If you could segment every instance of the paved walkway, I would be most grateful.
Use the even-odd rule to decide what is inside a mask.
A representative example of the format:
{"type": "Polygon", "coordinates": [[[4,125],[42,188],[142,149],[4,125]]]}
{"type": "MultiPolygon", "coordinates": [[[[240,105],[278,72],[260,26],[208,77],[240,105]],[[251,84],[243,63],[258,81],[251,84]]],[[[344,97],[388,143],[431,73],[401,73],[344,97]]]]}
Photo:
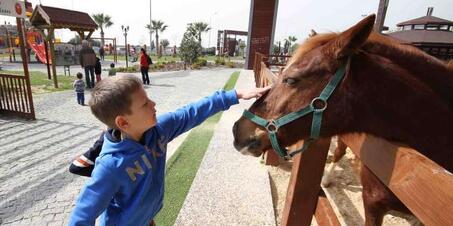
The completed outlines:
{"type": "MultiPolygon", "coordinates": [[[[2,62],[0,58],[0,62],[2,69],[2,70],[15,71],[23,71],[23,66],[21,62],[15,62],[11,63],[9,62],[5,59],[4,58],[2,62]]],[[[37,62],[33,62],[28,64],[29,71],[38,71],[47,74],[47,66],[44,64],[37,62]]],[[[70,72],[71,76],[75,76],[77,72],[81,72],[83,75],[85,70],[78,65],[71,65],[70,68],[70,72]]],[[[102,69],[109,69],[110,65],[110,63],[114,63],[113,60],[108,60],[104,61],[101,61],[102,69]]],[[[62,66],[56,66],[56,70],[58,75],[64,75],[64,67],[62,66]]],[[[125,61],[118,61],[115,65],[116,68],[121,67],[125,67],[125,61]]],[[[107,75],[108,73],[106,70],[101,73],[107,75]]],[[[137,64],[129,62],[129,67],[132,65],[137,64]]],[[[50,65],[50,70],[52,70],[52,68],[50,65]]]]}
{"type": "MultiPolygon", "coordinates": [[[[75,95],[72,90],[54,93],[37,95],[34,97],[37,121],[28,121],[0,117],[0,225],[66,225],[76,199],[84,183],[86,178],[69,174],[68,168],[73,157],[84,152],[94,141],[99,135],[103,126],[91,115],[89,108],[77,105],[75,95]]],[[[152,85],[145,88],[151,98],[156,101],[158,114],[164,112],[174,110],[178,107],[199,99],[223,87],[230,75],[235,69],[215,69],[211,70],[187,71],[156,73],[150,73],[152,85]]],[[[175,149],[185,136],[168,145],[170,154],[175,149]]],[[[85,95],[89,100],[89,92],[85,95]]]]}
{"type": "MultiPolygon", "coordinates": [[[[179,226],[186,225],[240,225],[249,226],[253,225],[260,226],[271,225],[275,226],[275,218],[272,201],[269,177],[266,167],[259,163],[259,158],[245,156],[236,151],[233,146],[233,136],[231,130],[234,123],[241,115],[243,110],[249,107],[254,100],[249,101],[243,101],[226,112],[224,112],[218,124],[213,137],[192,185],[177,219],[175,225],[179,226]]],[[[242,71],[237,84],[237,88],[254,87],[253,75],[251,71],[242,71]]]]}

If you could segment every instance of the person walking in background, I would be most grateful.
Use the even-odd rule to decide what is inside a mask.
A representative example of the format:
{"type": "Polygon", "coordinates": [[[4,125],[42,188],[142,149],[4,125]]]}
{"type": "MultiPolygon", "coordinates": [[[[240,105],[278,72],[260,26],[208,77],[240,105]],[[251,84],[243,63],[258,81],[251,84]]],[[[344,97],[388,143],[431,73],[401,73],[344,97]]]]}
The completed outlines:
{"type": "Polygon", "coordinates": [[[101,80],[102,67],[101,65],[100,58],[96,57],[95,71],[96,77],[96,82],[102,81],[101,80]]]}
{"type": "Polygon", "coordinates": [[[83,76],[80,72],[76,74],[77,80],[74,81],[73,86],[75,90],[77,98],[78,105],[79,104],[83,106],[85,105],[84,102],[85,98],[84,97],[84,92],[85,84],[83,80],[83,76]]]}
{"type": "Polygon", "coordinates": [[[94,67],[96,63],[96,55],[94,51],[89,45],[88,41],[86,40],[82,40],[82,48],[80,52],[80,63],[82,68],[84,68],[87,88],[93,88],[95,84],[94,79],[94,67]]]}
{"type": "Polygon", "coordinates": [[[105,52],[104,47],[101,47],[99,50],[99,55],[101,60],[104,61],[105,59],[105,52]]]}
{"type": "Polygon", "coordinates": [[[148,76],[149,65],[152,64],[152,61],[150,57],[146,54],[146,50],[143,48],[141,48],[140,53],[140,72],[141,70],[143,84],[148,85],[150,84],[149,75],[148,76]]]}

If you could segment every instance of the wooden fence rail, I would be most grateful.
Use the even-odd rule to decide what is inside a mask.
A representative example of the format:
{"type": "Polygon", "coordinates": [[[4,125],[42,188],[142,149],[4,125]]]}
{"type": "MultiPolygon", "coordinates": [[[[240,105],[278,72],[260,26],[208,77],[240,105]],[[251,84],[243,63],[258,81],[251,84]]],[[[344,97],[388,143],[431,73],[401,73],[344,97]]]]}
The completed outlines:
{"type": "MultiPolygon", "coordinates": [[[[418,218],[424,225],[453,225],[453,174],[444,169],[415,150],[366,134],[346,134],[339,137],[360,159],[418,218]]],[[[331,139],[320,139],[311,145],[309,149],[301,155],[295,156],[283,214],[282,225],[289,226],[310,225],[314,214],[319,225],[327,225],[338,226],[339,222],[328,200],[323,194],[320,184],[331,139]]],[[[255,74],[256,83],[258,87],[269,84],[277,78],[268,67],[265,56],[261,54],[254,59],[262,60],[256,62],[254,69],[256,69],[255,74]]],[[[278,162],[278,156],[274,154],[273,158],[278,162]]],[[[271,154],[275,152],[266,151],[271,154]]]]}
{"type": "Polygon", "coordinates": [[[26,118],[31,119],[35,119],[35,116],[32,98],[31,90],[27,86],[26,76],[6,74],[0,74],[0,113],[4,114],[8,114],[17,115],[26,118]]]}

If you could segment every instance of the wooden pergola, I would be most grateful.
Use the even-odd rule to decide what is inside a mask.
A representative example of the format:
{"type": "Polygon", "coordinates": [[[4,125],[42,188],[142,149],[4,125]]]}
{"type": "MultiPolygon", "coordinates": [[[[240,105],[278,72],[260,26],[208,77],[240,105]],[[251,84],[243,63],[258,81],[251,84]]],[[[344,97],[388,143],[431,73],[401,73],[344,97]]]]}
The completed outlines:
{"type": "MultiPolygon", "coordinates": [[[[36,28],[41,34],[49,45],[50,49],[51,57],[51,61],[56,62],[55,55],[55,50],[54,43],[55,39],[54,34],[55,29],[69,29],[73,31],[77,32],[82,40],[89,39],[92,34],[98,27],[94,20],[86,13],[82,12],[46,6],[38,5],[34,10],[32,15],[30,19],[32,26],[36,28]]],[[[52,71],[54,83],[55,88],[58,88],[57,76],[56,71],[56,67],[55,63],[52,63],[52,71]]]]}

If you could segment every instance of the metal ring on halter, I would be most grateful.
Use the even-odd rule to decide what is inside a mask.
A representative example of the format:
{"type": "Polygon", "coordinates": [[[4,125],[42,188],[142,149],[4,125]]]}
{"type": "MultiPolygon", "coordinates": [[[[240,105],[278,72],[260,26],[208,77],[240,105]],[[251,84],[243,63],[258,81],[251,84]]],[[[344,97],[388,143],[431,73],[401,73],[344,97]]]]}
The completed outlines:
{"type": "Polygon", "coordinates": [[[267,131],[271,133],[275,133],[277,132],[279,127],[276,125],[274,120],[270,121],[269,122],[266,126],[267,127],[265,127],[267,131]]]}
{"type": "Polygon", "coordinates": [[[326,100],[325,100],[320,97],[317,97],[315,98],[311,101],[310,106],[315,112],[320,112],[324,111],[327,107],[327,103],[326,100]],[[317,101],[319,101],[323,102],[323,108],[315,108],[315,107],[314,103],[317,101]]]}

